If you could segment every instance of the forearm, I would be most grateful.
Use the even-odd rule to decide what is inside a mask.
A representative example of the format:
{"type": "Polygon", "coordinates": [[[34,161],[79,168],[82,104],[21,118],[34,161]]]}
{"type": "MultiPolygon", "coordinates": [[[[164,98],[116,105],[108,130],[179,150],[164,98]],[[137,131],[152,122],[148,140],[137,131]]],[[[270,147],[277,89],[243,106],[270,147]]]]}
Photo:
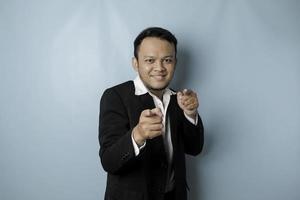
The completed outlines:
{"type": "Polygon", "coordinates": [[[106,171],[110,173],[116,174],[117,173],[121,173],[128,170],[131,170],[132,166],[136,163],[136,158],[133,147],[131,136],[131,131],[127,131],[124,135],[120,137],[116,140],[113,140],[113,137],[109,137],[105,139],[101,142],[100,153],[101,162],[104,169],[106,171]]]}
{"type": "Polygon", "coordinates": [[[135,159],[132,141],[131,140],[131,134],[132,130],[129,125],[129,121],[126,108],[123,103],[123,101],[115,90],[110,89],[106,90],[102,96],[100,104],[99,133],[100,154],[99,153],[104,170],[110,173],[120,173],[128,168],[135,159]]]}
{"type": "Polygon", "coordinates": [[[198,155],[202,150],[204,143],[204,130],[202,121],[199,115],[198,114],[197,125],[192,124],[187,118],[183,119],[183,137],[185,149],[185,153],[192,155],[198,155]]]}

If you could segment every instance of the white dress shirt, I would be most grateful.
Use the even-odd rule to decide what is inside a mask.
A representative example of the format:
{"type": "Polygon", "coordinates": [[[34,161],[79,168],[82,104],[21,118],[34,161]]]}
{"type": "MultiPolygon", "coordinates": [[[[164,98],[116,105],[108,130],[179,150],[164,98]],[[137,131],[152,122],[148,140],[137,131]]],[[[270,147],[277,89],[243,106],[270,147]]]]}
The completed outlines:
{"type": "MultiPolygon", "coordinates": [[[[149,91],[145,86],[139,76],[138,76],[134,79],[135,95],[142,95],[148,93],[152,96],[155,106],[161,110],[163,115],[163,125],[164,129],[162,133],[162,136],[164,140],[164,145],[166,150],[169,167],[168,168],[168,181],[166,189],[166,192],[172,190],[174,185],[174,173],[173,169],[170,169],[171,163],[172,163],[173,153],[173,148],[171,140],[171,133],[169,119],[167,115],[166,114],[168,106],[170,101],[171,95],[175,94],[177,94],[168,88],[166,88],[163,94],[163,101],[162,101],[156,96],[149,91]]],[[[134,139],[132,134],[131,138],[136,156],[139,155],[141,149],[145,147],[146,143],[146,141],[142,146],[138,147],[138,146],[134,139]]],[[[196,116],[196,120],[190,117],[185,114],[185,116],[192,124],[197,125],[198,119],[196,116]]]]}

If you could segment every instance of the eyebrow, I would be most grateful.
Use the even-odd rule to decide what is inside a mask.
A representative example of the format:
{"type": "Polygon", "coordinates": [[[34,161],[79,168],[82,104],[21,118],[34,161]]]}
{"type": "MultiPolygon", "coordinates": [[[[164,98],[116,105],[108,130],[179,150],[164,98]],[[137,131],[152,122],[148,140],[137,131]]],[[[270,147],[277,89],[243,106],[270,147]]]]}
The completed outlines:
{"type": "Polygon", "coordinates": [[[162,58],[174,58],[174,56],[172,55],[167,55],[169,56],[165,56],[162,58]]]}
{"type": "MultiPolygon", "coordinates": [[[[174,56],[172,55],[168,55],[163,57],[161,58],[174,58],[174,56]]],[[[154,56],[143,56],[143,58],[157,58],[154,56]]]]}

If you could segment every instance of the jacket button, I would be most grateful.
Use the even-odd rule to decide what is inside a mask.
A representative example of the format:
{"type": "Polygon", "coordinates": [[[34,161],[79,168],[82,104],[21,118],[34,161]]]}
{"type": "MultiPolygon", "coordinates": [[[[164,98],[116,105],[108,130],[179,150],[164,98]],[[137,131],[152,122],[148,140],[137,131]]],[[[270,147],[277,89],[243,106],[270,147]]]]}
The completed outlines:
{"type": "Polygon", "coordinates": [[[162,162],[161,164],[161,168],[166,169],[167,169],[167,164],[166,164],[162,162]]]}

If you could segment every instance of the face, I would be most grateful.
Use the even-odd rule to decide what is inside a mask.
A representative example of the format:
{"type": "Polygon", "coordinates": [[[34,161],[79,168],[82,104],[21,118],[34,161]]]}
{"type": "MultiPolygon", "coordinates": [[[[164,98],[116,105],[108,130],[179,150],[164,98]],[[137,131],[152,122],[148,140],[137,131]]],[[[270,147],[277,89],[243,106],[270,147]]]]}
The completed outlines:
{"type": "Polygon", "coordinates": [[[168,41],[153,37],[146,37],[142,42],[139,47],[138,54],[138,59],[133,58],[133,66],[138,73],[145,86],[147,87],[149,91],[156,95],[160,96],[165,88],[169,85],[170,81],[172,80],[175,69],[176,61],[175,49],[174,44],[168,42],[168,41]]]}

